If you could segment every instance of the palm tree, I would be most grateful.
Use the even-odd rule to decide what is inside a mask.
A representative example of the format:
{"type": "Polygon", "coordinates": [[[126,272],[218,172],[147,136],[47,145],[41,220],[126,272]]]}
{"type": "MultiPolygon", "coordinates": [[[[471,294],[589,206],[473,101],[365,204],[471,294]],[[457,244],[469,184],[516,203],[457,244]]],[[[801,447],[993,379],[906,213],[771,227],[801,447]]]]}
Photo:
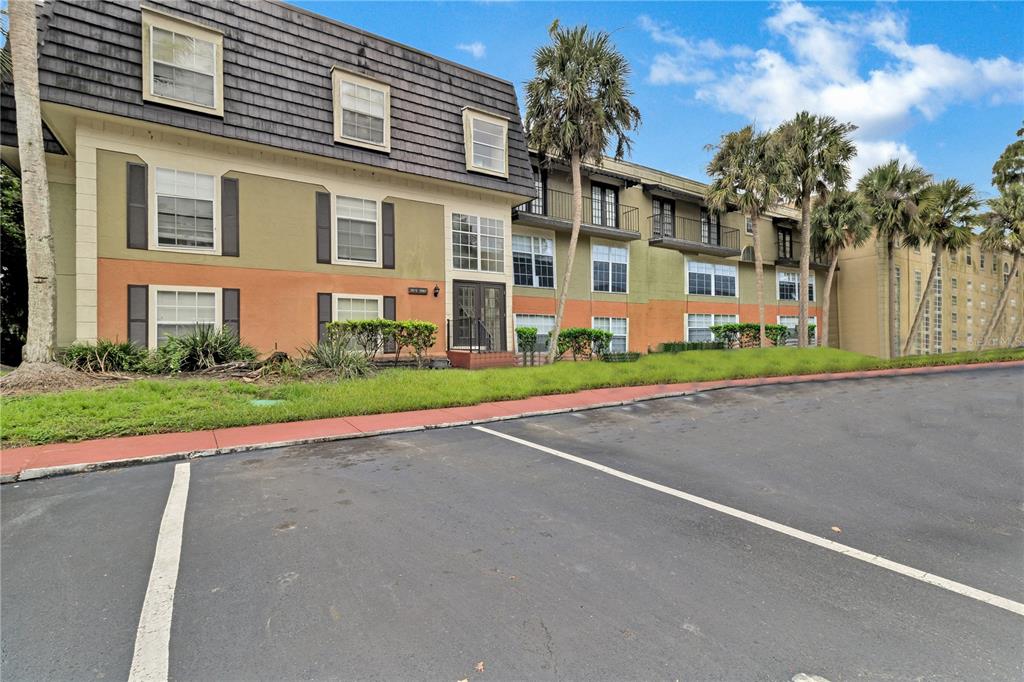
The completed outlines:
{"type": "Polygon", "coordinates": [[[813,193],[823,197],[829,192],[846,185],[850,178],[849,165],[857,150],[849,136],[858,128],[850,123],[840,123],[834,117],[814,115],[804,111],[780,125],[774,134],[781,155],[788,170],[790,195],[796,200],[801,209],[801,235],[798,346],[808,346],[808,315],[811,239],[810,211],[813,193]]]}
{"type": "Polygon", "coordinates": [[[607,32],[592,32],[584,25],[562,30],[557,19],[548,30],[553,43],[538,48],[534,55],[536,75],[526,84],[526,106],[525,125],[528,143],[543,157],[552,156],[569,161],[573,187],[572,230],[561,290],[559,294],[554,323],[550,336],[549,361],[554,361],[582,220],[582,189],[581,168],[584,161],[599,165],[613,137],[615,141],[615,159],[621,159],[632,145],[628,133],[636,129],[640,122],[640,112],[630,101],[632,92],[628,84],[629,64],[611,42],[607,32]]]}
{"type": "Polygon", "coordinates": [[[907,354],[919,330],[923,317],[943,256],[947,250],[955,252],[970,246],[973,235],[973,226],[977,221],[976,215],[980,205],[973,186],[960,184],[956,179],[948,179],[943,182],[926,187],[922,193],[920,205],[920,233],[917,238],[922,243],[932,245],[932,261],[926,285],[920,300],[903,349],[903,355],[907,354]]]}
{"type": "Polygon", "coordinates": [[[1011,289],[1011,283],[1018,275],[1024,255],[1024,183],[1017,182],[1006,186],[997,198],[988,201],[990,212],[981,235],[981,242],[983,247],[994,250],[1006,250],[1014,255],[1007,285],[1003,288],[994,310],[981,338],[981,349],[986,346],[990,337],[1004,316],[1008,296],[1011,289]]]}
{"type": "Polygon", "coordinates": [[[830,297],[840,253],[845,248],[857,248],[863,245],[871,235],[871,228],[863,205],[859,196],[842,188],[838,188],[829,194],[826,200],[817,205],[812,214],[813,241],[816,249],[827,256],[829,260],[822,301],[822,318],[819,322],[819,345],[828,346],[829,331],[830,297]]]}
{"type": "Polygon", "coordinates": [[[769,134],[757,134],[753,127],[748,125],[740,130],[723,135],[718,145],[707,147],[716,151],[707,168],[708,175],[715,179],[705,192],[705,200],[710,207],[719,211],[726,211],[731,206],[736,207],[751,220],[756,279],[756,289],[761,347],[766,347],[763,260],[758,222],[760,217],[772,206],[779,202],[780,190],[780,179],[778,166],[773,157],[769,134]]]}
{"type": "Polygon", "coordinates": [[[53,361],[56,341],[56,286],[54,246],[51,226],[47,171],[43,142],[38,72],[36,2],[19,1],[9,3],[9,41],[13,63],[12,70],[16,110],[28,280],[28,327],[22,355],[24,363],[48,363],[53,361]]]}
{"type": "Polygon", "coordinates": [[[888,267],[888,296],[890,357],[899,357],[901,348],[897,331],[895,276],[895,259],[894,254],[897,243],[913,233],[918,220],[918,203],[920,192],[931,181],[931,176],[918,166],[901,165],[898,160],[892,160],[869,170],[858,182],[857,190],[863,202],[878,239],[886,242],[888,267]]]}

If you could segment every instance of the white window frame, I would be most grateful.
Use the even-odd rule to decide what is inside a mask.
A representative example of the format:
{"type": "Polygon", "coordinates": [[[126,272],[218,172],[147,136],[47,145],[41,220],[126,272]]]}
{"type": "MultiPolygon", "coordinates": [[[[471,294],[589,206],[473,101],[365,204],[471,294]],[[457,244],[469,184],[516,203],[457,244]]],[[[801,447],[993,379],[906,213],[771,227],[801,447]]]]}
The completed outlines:
{"type": "MultiPolygon", "coordinates": [[[[782,325],[781,319],[786,318],[791,318],[797,321],[792,328],[798,332],[799,328],[799,315],[777,315],[776,323],[782,325]]],[[[808,315],[808,325],[815,325],[814,336],[816,344],[820,337],[818,335],[818,330],[817,315],[808,315]]]]}
{"type": "Polygon", "coordinates": [[[453,270],[463,272],[474,272],[492,275],[505,275],[511,252],[511,232],[508,226],[508,221],[504,218],[453,210],[447,213],[447,227],[449,240],[448,245],[448,256],[453,270]],[[476,268],[468,268],[457,266],[455,262],[455,240],[454,215],[460,215],[476,219],[476,229],[474,233],[477,237],[477,264],[476,268]],[[481,268],[480,245],[480,220],[498,221],[501,225],[501,270],[486,270],[481,268]]]}
{"type": "Polygon", "coordinates": [[[512,271],[513,285],[527,287],[549,290],[557,289],[557,257],[556,253],[557,241],[554,235],[533,234],[526,232],[513,232],[510,238],[510,250],[512,254],[512,271]],[[537,280],[535,256],[536,252],[531,251],[531,255],[534,257],[533,264],[533,279],[535,284],[527,285],[515,283],[515,248],[514,241],[516,236],[534,239],[543,239],[551,242],[552,251],[551,255],[552,259],[552,273],[553,285],[550,287],[546,287],[536,284],[537,280]]]}
{"type": "Polygon", "coordinates": [[[590,292],[595,293],[606,294],[620,296],[629,294],[630,285],[630,249],[628,244],[623,244],[620,242],[606,241],[591,239],[590,250],[590,292]],[[625,291],[611,291],[611,269],[610,265],[612,261],[608,261],[609,265],[609,291],[597,290],[594,287],[595,283],[594,278],[594,245],[604,246],[610,248],[617,248],[626,250],[626,287],[625,291]]]}
{"type": "Polygon", "coordinates": [[[390,86],[385,83],[354,72],[335,66],[331,69],[332,81],[334,140],[339,143],[390,153],[391,149],[391,125],[390,86]],[[342,93],[342,86],[344,82],[383,92],[384,100],[383,143],[378,143],[344,135],[342,122],[343,118],[342,93]]]}
{"type": "Polygon", "coordinates": [[[222,251],[221,198],[221,178],[214,173],[188,168],[161,166],[154,164],[148,164],[148,200],[150,204],[149,211],[149,250],[208,255],[221,255],[222,251]],[[159,216],[157,184],[157,169],[196,174],[213,178],[213,249],[172,245],[161,245],[159,241],[158,222],[159,216]]]}
{"type": "Polygon", "coordinates": [[[384,314],[383,307],[383,295],[369,294],[345,293],[331,293],[331,320],[336,322],[340,320],[337,313],[339,300],[344,299],[350,299],[373,300],[377,302],[378,319],[382,319],[384,314]]]}
{"type": "MultiPolygon", "coordinates": [[[[515,332],[520,326],[527,327],[533,325],[527,324],[520,324],[520,318],[525,317],[529,317],[533,318],[540,317],[550,318],[553,329],[555,315],[535,313],[513,313],[513,341],[515,352],[521,352],[518,346],[518,336],[515,332]]],[[[537,352],[543,352],[538,349],[537,352]]],[[[550,331],[548,335],[550,338],[550,331]]]]}
{"type": "Polygon", "coordinates": [[[176,107],[223,117],[223,33],[215,28],[190,22],[175,16],[158,11],[148,7],[142,7],[142,18],[143,50],[142,58],[143,82],[143,100],[176,107]],[[212,75],[214,84],[214,102],[213,107],[154,93],[153,46],[153,30],[156,28],[191,37],[191,38],[214,44],[214,71],[212,75]]]}
{"type": "Polygon", "coordinates": [[[491,113],[465,106],[462,111],[463,115],[466,167],[468,171],[486,174],[504,178],[508,178],[509,156],[509,138],[508,131],[509,123],[507,118],[491,113]],[[503,132],[504,146],[504,159],[503,168],[499,170],[478,166],[474,163],[473,149],[475,142],[473,138],[473,120],[480,120],[501,127],[503,132]]]}
{"type": "Polygon", "coordinates": [[[740,270],[737,264],[733,263],[721,264],[711,263],[694,259],[686,259],[684,263],[684,291],[687,296],[713,296],[717,298],[738,299],[740,295],[740,270]],[[691,293],[689,285],[689,278],[690,266],[694,263],[712,267],[712,294],[707,294],[691,293]],[[735,294],[731,295],[718,294],[715,285],[715,274],[714,270],[719,267],[724,268],[732,268],[734,271],[733,275],[735,280],[735,294]]]}
{"type": "Polygon", "coordinates": [[[223,322],[223,312],[222,289],[214,287],[201,287],[174,285],[152,285],[148,286],[148,299],[147,303],[148,313],[147,327],[148,331],[148,347],[152,350],[156,350],[158,341],[157,326],[157,302],[158,292],[211,293],[215,295],[215,319],[214,328],[218,330],[222,328],[223,322]]]}
{"type": "MultiPolygon", "coordinates": [[[[611,325],[611,320],[624,320],[626,329],[625,336],[625,349],[622,351],[612,351],[609,346],[609,352],[629,352],[629,333],[630,325],[628,316],[624,317],[619,317],[606,315],[604,316],[592,316],[591,321],[591,328],[598,329],[596,321],[598,319],[602,319],[609,320],[609,328],[611,325]]],[[[610,329],[605,331],[611,331],[610,329]]]]}
{"type": "Polygon", "coordinates": [[[753,222],[749,216],[745,216],[745,233],[748,235],[753,235],[753,222]]]}
{"type": "Polygon", "coordinates": [[[738,313],[686,313],[683,320],[684,326],[684,339],[687,343],[692,341],[689,336],[690,332],[690,327],[689,323],[691,316],[696,315],[704,316],[709,314],[712,318],[712,326],[719,324],[723,324],[738,323],[739,319],[738,313]],[[728,317],[735,318],[733,322],[720,322],[716,319],[719,317],[728,317]]]}
{"type": "Polygon", "coordinates": [[[364,197],[339,194],[333,194],[331,205],[332,220],[331,239],[331,264],[361,267],[382,268],[382,201],[364,197]],[[337,202],[339,198],[372,201],[375,205],[376,222],[375,227],[375,247],[376,259],[372,261],[342,259],[338,257],[338,217],[337,202]]]}
{"type": "MultiPolygon", "coordinates": [[[[790,270],[776,269],[776,300],[799,303],[800,297],[800,272],[790,270]],[[781,299],[780,295],[782,276],[784,273],[788,275],[794,275],[796,279],[797,298],[793,299],[781,299]]],[[[808,302],[816,302],[816,286],[815,275],[812,270],[809,274],[810,281],[808,302]]]]}

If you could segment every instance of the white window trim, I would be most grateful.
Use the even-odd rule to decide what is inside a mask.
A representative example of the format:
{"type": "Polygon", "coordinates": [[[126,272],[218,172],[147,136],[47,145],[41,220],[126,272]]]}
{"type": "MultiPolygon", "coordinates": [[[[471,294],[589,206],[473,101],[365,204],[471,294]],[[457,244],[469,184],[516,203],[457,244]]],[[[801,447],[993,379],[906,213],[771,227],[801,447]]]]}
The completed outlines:
{"type": "Polygon", "coordinates": [[[630,321],[628,316],[621,317],[610,315],[602,315],[598,316],[592,316],[591,321],[591,328],[596,330],[596,319],[600,318],[613,319],[624,319],[626,323],[626,332],[625,336],[626,338],[626,350],[622,352],[629,352],[630,321]]]}
{"type": "MultiPolygon", "coordinates": [[[[808,325],[815,325],[814,337],[817,341],[819,339],[818,330],[817,315],[813,316],[808,316],[808,325]]],[[[777,315],[776,320],[776,324],[782,324],[780,320],[784,317],[797,318],[797,324],[795,328],[799,329],[799,315],[777,315]]]]}
{"type": "MultiPolygon", "coordinates": [[[[800,299],[800,272],[786,269],[780,269],[776,268],[776,300],[780,302],[798,304],[800,299]],[[781,299],[780,294],[780,288],[781,280],[780,276],[783,272],[797,275],[797,299],[781,299]]],[[[809,296],[809,303],[813,303],[817,302],[817,282],[815,281],[813,287],[809,290],[813,292],[813,296],[809,296]]],[[[816,279],[814,271],[810,270],[809,276],[812,280],[816,279]]]]}
{"type": "MultiPolygon", "coordinates": [[[[590,239],[590,289],[591,293],[619,296],[628,295],[630,290],[630,276],[631,272],[630,261],[630,248],[628,244],[623,244],[622,242],[590,239]],[[595,244],[599,245],[608,246],[612,248],[625,248],[627,257],[626,262],[627,267],[626,278],[626,290],[622,292],[614,291],[603,291],[594,289],[594,252],[593,248],[595,244]]],[[[609,269],[609,281],[610,283],[611,274],[609,269]]]]}
{"type": "Polygon", "coordinates": [[[383,295],[371,294],[347,293],[339,293],[331,292],[331,321],[338,321],[337,312],[338,303],[339,299],[358,299],[373,300],[377,301],[378,318],[383,318],[383,295]]]}
{"type": "Polygon", "coordinates": [[[199,287],[172,285],[151,285],[148,288],[149,299],[147,303],[148,313],[148,348],[154,351],[157,347],[157,292],[180,292],[213,293],[215,297],[215,329],[219,330],[223,324],[223,314],[222,289],[213,287],[199,287]]]}
{"type": "Polygon", "coordinates": [[[689,318],[693,315],[712,315],[712,325],[718,324],[715,321],[715,317],[720,316],[731,316],[736,318],[737,324],[739,320],[739,313],[684,313],[684,341],[691,342],[689,335],[690,326],[689,323],[689,318]]]}
{"type": "MultiPolygon", "coordinates": [[[[684,294],[687,296],[699,296],[720,299],[734,299],[739,300],[740,296],[740,268],[738,262],[734,263],[721,263],[717,264],[690,258],[684,259],[684,282],[683,280],[684,294]],[[715,294],[692,294],[689,290],[689,270],[691,262],[706,265],[721,265],[735,268],[735,295],[731,296],[727,296],[715,294]]],[[[712,275],[712,289],[714,292],[714,275],[712,275]]]]}
{"type": "Polygon", "coordinates": [[[460,210],[452,209],[446,211],[446,224],[447,236],[446,240],[447,258],[453,272],[465,272],[476,273],[484,277],[490,277],[501,278],[489,281],[507,282],[507,288],[514,285],[514,274],[511,270],[511,239],[512,235],[510,218],[502,216],[490,215],[482,213],[475,209],[468,209],[460,210]],[[477,230],[477,268],[464,268],[455,266],[453,216],[457,214],[478,218],[477,230]],[[479,219],[497,220],[502,222],[502,271],[483,270],[480,266],[479,219]]]}
{"type": "Polygon", "coordinates": [[[222,255],[221,193],[222,177],[213,172],[187,167],[161,165],[153,163],[147,163],[149,214],[148,218],[149,224],[149,250],[185,253],[195,255],[222,255]],[[214,189],[213,210],[214,244],[212,249],[197,248],[160,244],[158,230],[158,209],[156,181],[156,171],[158,166],[165,170],[171,170],[210,176],[214,179],[213,185],[214,189]]]}
{"type": "Polygon", "coordinates": [[[520,327],[519,322],[519,318],[523,316],[536,317],[548,317],[552,318],[552,325],[555,317],[555,314],[535,313],[513,313],[513,348],[515,348],[515,352],[521,352],[518,348],[518,336],[514,331],[520,327]]]}
{"type": "Polygon", "coordinates": [[[508,178],[509,162],[509,138],[508,131],[509,123],[507,118],[482,110],[465,106],[462,110],[463,115],[465,155],[467,171],[485,174],[504,178],[508,178]],[[499,171],[478,166],[473,163],[473,147],[472,124],[473,119],[478,119],[502,127],[504,134],[505,145],[504,149],[505,153],[503,170],[499,171]]]}
{"type": "Polygon", "coordinates": [[[390,153],[391,149],[391,125],[390,86],[385,83],[335,65],[331,70],[332,78],[334,137],[335,141],[344,144],[390,153]],[[343,81],[382,91],[385,96],[384,119],[384,139],[382,144],[378,144],[357,138],[350,137],[343,135],[342,118],[342,85],[343,81]]]}
{"type": "Polygon", "coordinates": [[[544,287],[532,285],[515,284],[514,260],[513,256],[512,267],[512,280],[513,286],[526,287],[550,291],[557,289],[558,282],[557,275],[558,271],[557,266],[557,239],[554,233],[534,233],[517,228],[509,237],[510,245],[510,252],[514,255],[515,250],[512,241],[515,236],[529,237],[534,238],[547,239],[552,242],[552,257],[553,287],[544,287]]]}
{"type": "Polygon", "coordinates": [[[205,113],[223,117],[223,33],[215,28],[194,23],[173,15],[164,13],[148,7],[142,7],[143,52],[142,57],[143,83],[142,99],[183,109],[205,113]],[[153,93],[152,34],[154,28],[159,28],[213,43],[215,48],[214,89],[214,106],[210,107],[153,93]]]}
{"type": "Polygon", "coordinates": [[[331,211],[332,221],[330,245],[331,251],[331,263],[335,265],[342,265],[360,267],[383,268],[382,251],[383,242],[382,237],[382,201],[378,199],[340,194],[331,194],[331,211]],[[340,197],[374,202],[376,206],[376,216],[375,233],[376,243],[375,247],[376,259],[372,261],[342,259],[338,257],[338,221],[337,200],[340,197]]]}

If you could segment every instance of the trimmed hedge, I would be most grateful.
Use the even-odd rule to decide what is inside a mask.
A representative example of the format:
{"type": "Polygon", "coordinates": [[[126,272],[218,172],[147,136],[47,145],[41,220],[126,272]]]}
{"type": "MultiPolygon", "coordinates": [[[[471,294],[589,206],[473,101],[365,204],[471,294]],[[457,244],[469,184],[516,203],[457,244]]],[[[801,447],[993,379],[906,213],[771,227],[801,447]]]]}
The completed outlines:
{"type": "Polygon", "coordinates": [[[642,354],[638,352],[621,352],[619,353],[606,353],[601,356],[601,359],[605,362],[634,362],[638,361],[642,354]]]}
{"type": "Polygon", "coordinates": [[[602,356],[610,346],[613,336],[611,332],[590,328],[578,328],[572,327],[561,330],[558,336],[557,349],[559,356],[563,356],[567,351],[571,353],[574,361],[580,358],[589,359],[595,355],[602,356]]]}
{"type": "Polygon", "coordinates": [[[699,350],[722,350],[726,348],[725,342],[721,341],[709,341],[705,342],[668,342],[661,344],[659,352],[672,353],[699,350]]]}
{"type": "Polygon", "coordinates": [[[411,350],[418,366],[425,367],[428,361],[427,353],[436,342],[438,327],[435,323],[418,320],[395,321],[379,319],[335,321],[326,324],[328,334],[344,335],[350,338],[352,343],[361,350],[367,361],[372,361],[375,356],[382,351],[387,343],[393,343],[395,348],[395,363],[397,363],[403,347],[411,350]]]}

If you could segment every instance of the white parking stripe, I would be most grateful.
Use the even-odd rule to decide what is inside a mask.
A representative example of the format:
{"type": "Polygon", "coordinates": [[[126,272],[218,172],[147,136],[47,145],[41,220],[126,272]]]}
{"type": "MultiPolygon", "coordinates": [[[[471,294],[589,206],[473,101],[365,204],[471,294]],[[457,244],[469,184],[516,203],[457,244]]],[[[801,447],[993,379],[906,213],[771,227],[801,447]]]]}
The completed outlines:
{"type": "Polygon", "coordinates": [[[473,426],[477,430],[596,470],[610,475],[699,505],[838,553],[950,591],[1020,615],[1024,617],[1024,604],[978,589],[853,548],[823,537],[815,535],[694,495],[638,477],[592,461],[481,426],[473,426]]]}
{"type": "Polygon", "coordinates": [[[182,541],[184,516],[190,479],[190,466],[188,462],[175,465],[173,480],[159,531],[153,565],[138,626],[133,658],[129,678],[130,682],[162,682],[168,680],[169,658],[169,645],[174,597],[178,573],[182,541]]]}

